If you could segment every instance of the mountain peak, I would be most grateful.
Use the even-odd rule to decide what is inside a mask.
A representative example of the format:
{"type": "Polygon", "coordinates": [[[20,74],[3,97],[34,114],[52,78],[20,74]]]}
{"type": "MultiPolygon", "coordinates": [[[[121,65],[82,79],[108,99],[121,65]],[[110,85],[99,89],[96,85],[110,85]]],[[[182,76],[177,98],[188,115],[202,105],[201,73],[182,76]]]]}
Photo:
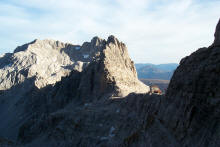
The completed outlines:
{"type": "Polygon", "coordinates": [[[213,45],[216,46],[220,46],[220,18],[219,21],[216,27],[215,34],[214,33],[215,39],[213,45]]]}
{"type": "Polygon", "coordinates": [[[113,35],[110,35],[107,40],[107,43],[119,44],[119,40],[113,35]]]}
{"type": "Polygon", "coordinates": [[[108,37],[107,41],[96,36],[92,38],[91,42],[85,42],[82,46],[69,44],[54,40],[50,39],[41,40],[37,39],[29,43],[23,45],[16,48],[13,55],[12,54],[10,62],[6,56],[2,58],[5,63],[2,72],[13,71],[14,68],[17,69],[16,72],[10,80],[6,77],[2,77],[3,82],[0,87],[1,90],[7,89],[16,84],[23,82],[27,78],[36,77],[35,86],[41,88],[51,84],[54,84],[62,79],[60,77],[67,76],[72,70],[76,70],[82,72],[85,67],[94,62],[93,59],[97,59],[98,64],[102,63],[102,69],[108,72],[103,73],[105,76],[107,81],[115,83],[119,93],[124,93],[121,95],[126,95],[132,92],[148,92],[149,88],[138,80],[136,71],[134,65],[129,56],[126,46],[115,37],[112,35],[108,37]],[[129,87],[130,83],[134,85],[134,89],[129,87]],[[123,75],[126,70],[127,75],[125,76],[123,75]],[[21,77],[16,80],[16,76],[21,77]]]}
{"type": "Polygon", "coordinates": [[[20,119],[20,116],[30,112],[31,116],[35,115],[34,111],[42,115],[47,110],[51,112],[62,107],[78,104],[84,104],[92,102],[104,101],[108,101],[109,99],[122,98],[132,93],[149,93],[150,89],[149,87],[138,80],[136,70],[134,66],[134,62],[130,59],[126,46],[113,36],[110,36],[107,41],[98,37],[94,37],[90,42],[85,42],[82,46],[63,43],[55,40],[36,40],[16,48],[15,52],[4,56],[0,58],[0,108],[11,108],[4,111],[0,111],[0,120],[3,120],[4,116],[9,116],[4,121],[0,121],[0,136],[6,136],[6,138],[15,139],[19,134],[22,139],[22,133],[18,133],[19,128],[25,123],[26,119],[20,119]],[[45,105],[50,105],[53,104],[52,108],[45,105]],[[10,132],[7,134],[3,133],[5,132],[10,132]],[[4,99],[6,101],[2,103],[4,99]]]}
{"type": "Polygon", "coordinates": [[[102,44],[100,43],[104,40],[102,39],[97,36],[96,36],[92,38],[91,42],[92,46],[98,46],[100,44],[102,44]]]}
{"type": "Polygon", "coordinates": [[[14,53],[21,52],[19,51],[24,51],[28,50],[32,48],[37,49],[35,48],[48,49],[56,49],[60,48],[59,49],[63,48],[68,45],[68,43],[64,43],[60,41],[58,41],[51,39],[45,39],[43,40],[37,39],[33,40],[32,42],[25,44],[21,46],[18,46],[14,51],[14,53]]]}

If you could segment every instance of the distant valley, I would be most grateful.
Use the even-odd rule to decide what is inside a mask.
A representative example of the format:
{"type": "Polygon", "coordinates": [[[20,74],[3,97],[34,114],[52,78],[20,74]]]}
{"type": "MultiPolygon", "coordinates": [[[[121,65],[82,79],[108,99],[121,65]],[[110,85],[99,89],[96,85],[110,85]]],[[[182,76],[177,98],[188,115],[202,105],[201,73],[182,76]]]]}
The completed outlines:
{"type": "Polygon", "coordinates": [[[177,68],[178,64],[176,63],[160,64],[157,65],[149,63],[138,63],[140,64],[135,64],[136,70],[137,70],[138,78],[141,79],[155,79],[170,80],[172,76],[175,69],[177,68]]]}
{"type": "Polygon", "coordinates": [[[173,74],[173,73],[179,64],[175,63],[160,64],[144,63],[137,63],[139,64],[135,64],[135,65],[137,72],[139,80],[143,82],[145,84],[151,86],[155,86],[155,85],[159,87],[163,93],[165,93],[168,86],[171,78],[173,74]]]}

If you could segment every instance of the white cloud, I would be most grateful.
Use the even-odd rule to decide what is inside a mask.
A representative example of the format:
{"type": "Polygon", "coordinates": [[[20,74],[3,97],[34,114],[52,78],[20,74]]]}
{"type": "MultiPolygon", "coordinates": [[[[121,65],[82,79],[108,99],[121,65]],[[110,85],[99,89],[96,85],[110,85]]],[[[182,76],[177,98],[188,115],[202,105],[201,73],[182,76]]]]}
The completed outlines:
{"type": "Polygon", "coordinates": [[[67,42],[78,44],[88,41],[94,36],[99,36],[106,39],[108,35],[114,35],[127,44],[130,55],[135,62],[148,62],[157,63],[178,62],[183,57],[196,50],[197,48],[210,45],[212,43],[215,26],[219,18],[220,1],[170,0],[119,0],[115,1],[109,0],[104,1],[100,0],[50,0],[46,1],[40,0],[20,0],[19,3],[14,0],[7,1],[0,3],[0,22],[5,22],[0,24],[0,33],[3,37],[0,37],[0,47],[6,50],[0,50],[0,53],[11,51],[17,46],[37,38],[43,39],[47,38],[51,38],[67,42]]]}

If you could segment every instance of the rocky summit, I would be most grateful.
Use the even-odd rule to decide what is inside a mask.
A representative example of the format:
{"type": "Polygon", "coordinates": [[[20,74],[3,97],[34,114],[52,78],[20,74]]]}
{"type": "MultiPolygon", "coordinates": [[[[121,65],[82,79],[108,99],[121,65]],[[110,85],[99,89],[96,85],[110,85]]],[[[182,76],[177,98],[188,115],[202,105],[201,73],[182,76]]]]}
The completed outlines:
{"type": "Polygon", "coordinates": [[[110,147],[114,146],[175,147],[215,147],[220,146],[220,123],[219,119],[220,113],[220,48],[218,44],[220,31],[219,22],[216,28],[215,39],[213,44],[207,48],[201,48],[190,55],[182,59],[171,80],[165,95],[158,95],[149,93],[149,87],[138,81],[134,64],[129,57],[125,45],[113,36],[110,36],[106,41],[97,37],[93,38],[91,42],[86,42],[81,46],[77,45],[65,44],[57,41],[47,40],[42,41],[38,40],[17,48],[12,54],[6,54],[0,58],[1,74],[0,111],[0,145],[7,146],[15,146],[36,147],[40,146],[63,147],[75,146],[90,147],[105,146],[110,147]]]}
{"type": "Polygon", "coordinates": [[[220,20],[216,27],[215,35],[215,39],[213,45],[215,47],[219,47],[220,45],[220,20]]]}
{"type": "Polygon", "coordinates": [[[85,42],[82,46],[63,43],[58,41],[50,40],[36,40],[30,43],[17,47],[14,52],[3,55],[0,59],[0,63],[1,67],[0,72],[0,86],[1,90],[0,101],[1,99],[0,108],[0,135],[13,140],[18,136],[19,129],[26,119],[35,115],[42,115],[48,111],[52,112],[67,105],[72,101],[76,101],[76,103],[84,103],[94,101],[98,99],[106,100],[105,99],[122,97],[126,96],[130,93],[148,93],[150,88],[138,80],[136,70],[133,62],[130,58],[126,47],[124,43],[118,41],[114,36],[110,36],[106,41],[95,36],[90,42],[85,42]]]}
{"type": "Polygon", "coordinates": [[[99,38],[95,37],[89,42],[85,42],[82,46],[70,44],[52,40],[34,40],[33,42],[20,46],[15,49],[14,53],[10,53],[3,55],[0,59],[0,90],[5,90],[9,89],[13,86],[23,83],[27,79],[34,78],[34,85],[39,88],[42,88],[48,85],[52,85],[61,80],[61,78],[69,75],[72,70],[76,71],[81,72],[92,62],[96,60],[101,60],[96,62],[100,62],[103,69],[103,81],[115,83],[118,89],[118,92],[122,95],[126,95],[132,92],[148,93],[149,88],[137,80],[137,74],[135,69],[134,64],[129,57],[128,52],[126,47],[123,43],[118,41],[114,36],[110,36],[107,41],[99,38]]]}

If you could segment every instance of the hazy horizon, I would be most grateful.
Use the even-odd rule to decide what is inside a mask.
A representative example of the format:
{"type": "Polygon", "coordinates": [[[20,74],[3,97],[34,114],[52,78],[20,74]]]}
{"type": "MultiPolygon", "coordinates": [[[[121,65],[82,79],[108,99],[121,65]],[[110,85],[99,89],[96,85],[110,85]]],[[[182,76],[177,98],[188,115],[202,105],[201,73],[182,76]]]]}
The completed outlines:
{"type": "Polygon", "coordinates": [[[205,0],[160,0],[156,1],[150,0],[142,0],[138,1],[132,0],[128,1],[124,0],[113,1],[109,0],[105,1],[97,0],[87,0],[83,1],[71,0],[56,1],[50,0],[46,2],[42,0],[32,0],[28,1],[22,0],[18,2],[15,0],[2,0],[0,3],[0,19],[2,23],[0,25],[0,32],[2,36],[0,39],[0,54],[13,51],[16,47],[32,41],[35,39],[45,39],[47,38],[75,44],[81,44],[86,41],[90,41],[95,35],[105,39],[110,35],[113,35],[126,44],[130,55],[132,59],[136,63],[151,63],[155,64],[174,63],[178,63],[184,57],[190,54],[199,48],[211,45],[214,39],[214,35],[215,27],[219,19],[220,1],[215,0],[211,1],[205,0]]]}

